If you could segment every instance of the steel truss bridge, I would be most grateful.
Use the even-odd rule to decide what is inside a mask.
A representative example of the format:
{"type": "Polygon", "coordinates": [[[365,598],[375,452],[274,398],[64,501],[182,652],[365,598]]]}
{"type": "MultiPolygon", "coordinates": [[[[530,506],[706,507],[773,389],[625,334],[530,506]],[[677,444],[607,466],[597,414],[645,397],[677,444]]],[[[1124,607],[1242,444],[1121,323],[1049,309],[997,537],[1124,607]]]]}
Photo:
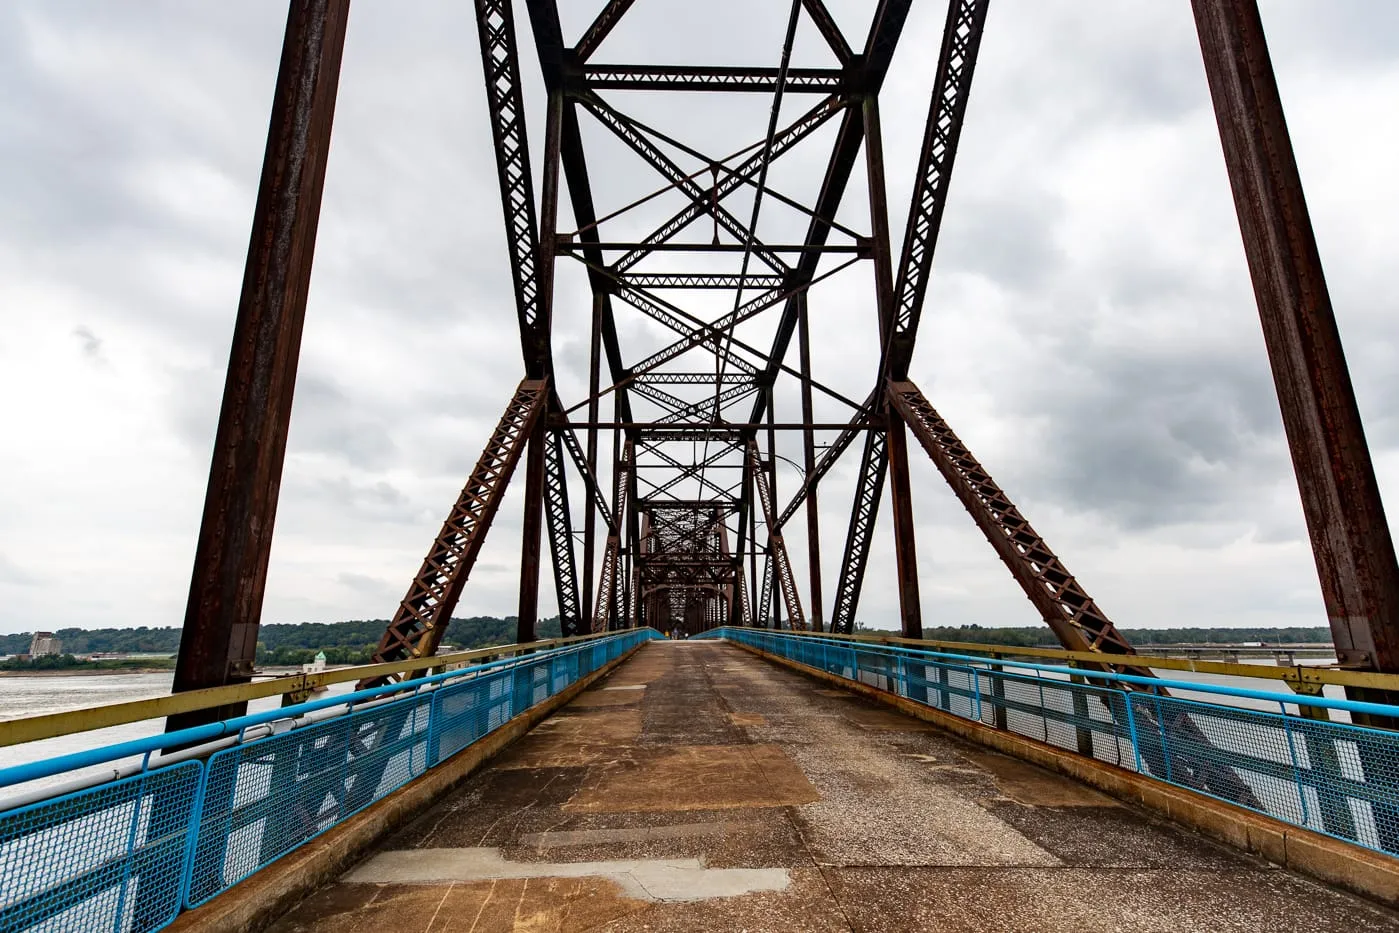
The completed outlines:
{"type": "Polygon", "coordinates": [[[80,751],[0,768],[0,930],[312,930],[509,928],[750,929],[1242,929],[1279,914],[1310,928],[1378,929],[1399,926],[1399,819],[1399,573],[1254,0],[1191,0],[1270,361],[1339,664],[1282,668],[1138,653],[916,384],[916,344],[990,2],[949,0],[936,62],[928,54],[926,123],[907,209],[888,206],[879,102],[913,0],[869,0],[855,32],[820,0],[786,0],[782,39],[762,66],[609,61],[609,35],[650,0],[598,0],[567,30],[556,0],[473,0],[521,354],[519,382],[366,666],[251,680],[350,0],[292,0],[172,696],[5,721],[0,747],[87,733],[80,751]],[[1012,649],[923,639],[909,458],[929,458],[1062,648],[1012,649]],[[512,480],[524,485],[517,644],[445,655],[437,651],[512,480]],[[853,632],[885,494],[896,556],[899,636],[853,632]],[[858,466],[843,550],[822,556],[818,505],[841,458],[858,466]],[[738,114],[744,99],[767,115],[736,150],[692,114],[701,95],[738,114]],[[814,365],[861,336],[876,350],[856,381],[814,365]],[[547,574],[558,604],[563,637],[538,640],[539,586],[547,574]],[[530,142],[522,74],[539,69],[544,137],[530,142]],[[819,37],[826,66],[794,65],[797,35],[819,37]],[[1142,816],[1147,809],[1249,853],[1244,857],[1142,816]],[[863,283],[862,318],[831,291],[834,277],[863,283]],[[779,490],[776,461],[799,447],[799,484],[779,490]],[[571,359],[556,320],[586,333],[587,362],[571,359]],[[840,311],[838,328],[814,326],[822,306],[840,311]],[[1366,904],[1294,873],[1388,904],[1366,904]],[[120,742],[102,728],[140,725],[120,742]]]}
{"type": "MultiPolygon", "coordinates": [[[[565,637],[643,625],[693,634],[723,625],[851,634],[876,533],[893,533],[901,635],[922,636],[909,457],[927,456],[1065,649],[1104,655],[1099,669],[1145,675],[1124,635],[915,383],[915,350],[990,0],[951,0],[935,64],[929,55],[926,123],[907,207],[887,204],[880,93],[905,31],[912,0],[872,1],[860,30],[843,29],[821,0],[792,0],[773,60],[753,66],[615,62],[607,57],[608,37],[633,12],[634,0],[601,1],[585,29],[565,31],[556,0],[474,0],[483,79],[520,343],[522,378],[378,644],[377,662],[433,656],[512,480],[524,486],[518,641],[535,638],[541,576],[550,577],[565,637]],[[879,349],[860,395],[845,394],[813,366],[812,343],[858,337],[858,316],[842,313],[839,328],[812,326],[827,279],[864,280],[868,341],[879,349]],[[699,96],[766,103],[766,126],[735,151],[721,151],[700,125],[666,131],[645,115],[686,114],[699,96]],[[822,555],[817,507],[823,481],[842,458],[858,465],[843,550],[822,555]],[[578,397],[559,391],[555,320],[565,315],[587,316],[587,389],[578,397]],[[778,490],[779,436],[800,438],[800,484],[778,490]],[[814,28],[825,47],[826,67],[793,65],[795,35],[814,28]],[[797,196],[797,165],[824,165],[812,195],[797,196]],[[544,96],[526,104],[521,73],[537,68],[544,96]],[[838,215],[858,172],[867,204],[838,215]],[[529,108],[543,109],[543,139],[527,138],[529,108]],[[793,553],[783,533],[804,523],[805,553],[793,553]],[[626,195],[614,181],[621,152],[630,160],[626,195]],[[893,527],[880,532],[875,521],[887,494],[893,527]],[[797,234],[765,236],[779,213],[797,234]],[[833,593],[822,590],[823,567],[839,566],[833,593]],[[555,283],[586,280],[586,298],[555,283]],[[819,422],[816,403],[843,416],[819,422]]],[[[1193,10],[1256,296],[1335,644],[1344,668],[1399,673],[1399,575],[1254,0],[1193,0],[1193,10]]],[[[292,0],[175,683],[177,691],[245,682],[251,674],[348,12],[348,0],[292,0]]],[[[208,719],[207,711],[171,719],[175,729],[208,719]]],[[[1353,699],[1388,699],[1354,687],[1353,699]]]]}

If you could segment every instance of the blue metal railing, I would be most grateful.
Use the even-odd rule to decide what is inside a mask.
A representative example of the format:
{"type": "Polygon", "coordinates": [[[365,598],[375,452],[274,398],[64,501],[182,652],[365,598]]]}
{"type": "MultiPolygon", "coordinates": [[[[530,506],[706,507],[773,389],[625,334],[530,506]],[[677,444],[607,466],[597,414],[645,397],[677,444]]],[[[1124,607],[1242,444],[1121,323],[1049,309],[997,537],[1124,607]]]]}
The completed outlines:
{"type": "Polygon", "coordinates": [[[583,677],[658,634],[646,628],[524,656],[0,770],[1,787],[137,755],[145,756],[140,773],[0,812],[0,933],[24,930],[144,933],[166,927],[183,908],[199,905],[353,815],[583,677]],[[161,767],[150,757],[162,749],[246,734],[248,729],[270,723],[274,734],[233,744],[207,757],[161,767]],[[306,714],[344,706],[345,714],[293,728],[306,714]]]}
{"type": "Polygon", "coordinates": [[[1289,714],[1288,705],[1314,711],[1329,709],[1399,719],[1399,707],[1320,697],[1271,693],[1223,685],[1175,681],[874,644],[810,634],[795,635],[759,629],[724,627],[698,636],[728,639],[850,680],[866,683],[958,716],[1102,760],[1175,785],[1199,791],[1292,824],[1399,857],[1399,733],[1289,714]],[[1220,696],[1221,703],[1123,689],[1123,683],[1220,696]],[[1228,704],[1228,698],[1277,703],[1278,712],[1228,704]],[[1230,797],[1218,791],[1221,784],[1237,789],[1230,797]]]}

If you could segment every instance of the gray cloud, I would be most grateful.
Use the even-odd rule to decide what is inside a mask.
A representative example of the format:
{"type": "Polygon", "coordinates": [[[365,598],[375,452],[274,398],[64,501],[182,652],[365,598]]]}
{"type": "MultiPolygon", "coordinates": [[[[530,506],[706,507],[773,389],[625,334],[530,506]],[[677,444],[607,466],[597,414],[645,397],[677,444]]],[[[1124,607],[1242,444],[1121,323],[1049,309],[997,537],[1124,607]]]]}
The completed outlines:
{"type": "MultiPolygon", "coordinates": [[[[914,376],[1074,569],[1133,624],[1262,617],[1315,622],[1319,606],[1189,11],[1180,5],[1054,3],[1002,3],[992,10],[932,280],[914,376]],[[1191,575],[1194,596],[1160,596],[1160,573],[1191,575]]],[[[29,401],[0,427],[27,442],[0,453],[0,531],[25,563],[0,561],[0,582],[52,587],[90,548],[60,534],[78,501],[107,553],[134,555],[91,569],[93,588],[108,595],[71,608],[83,625],[179,622],[242,272],[286,4],[148,2],[139,12],[94,0],[23,0],[0,8],[0,298],[14,340],[0,346],[0,390],[29,401]]],[[[446,514],[520,376],[519,345],[469,4],[419,1],[355,6],[347,46],[269,583],[267,618],[280,620],[387,615],[446,514]]],[[[1263,9],[1357,386],[1387,490],[1399,481],[1399,353],[1388,273],[1399,254],[1384,225],[1399,205],[1393,165],[1399,141],[1380,119],[1399,86],[1398,13],[1375,3],[1270,0],[1263,9]]],[[[922,455],[914,463],[926,613],[931,621],[1027,622],[1032,614],[922,455]]],[[[785,9],[764,5],[646,0],[598,53],[601,60],[775,62],[785,9]]],[[[917,3],[882,102],[891,228],[901,236],[944,7],[917,3]]],[[[869,272],[862,265],[812,291],[817,375],[856,399],[867,393],[877,351],[869,272]]],[[[718,154],[754,141],[766,123],[768,98],[648,100],[617,93],[616,106],[718,154]]],[[[520,490],[512,489],[466,595],[472,612],[514,612],[520,490]]],[[[579,269],[563,268],[554,307],[560,393],[582,398],[591,305],[579,269]]],[[[585,119],[596,197],[602,210],[656,187],[660,178],[585,119]]],[[[823,485],[821,518],[828,600],[844,540],[857,451],[823,485]]],[[[831,127],[776,165],[770,183],[793,198],[814,197],[831,127]]],[[[860,616],[886,623],[894,611],[888,520],[880,525],[860,616]]],[[[672,336],[637,314],[619,310],[619,339],[633,360],[672,336]]],[[[524,27],[530,141],[539,164],[544,99],[524,27]]],[[[643,233],[680,206],[673,194],[615,222],[618,233],[643,233]]],[[[760,228],[771,240],[799,238],[806,224],[798,213],[768,204],[760,228]]],[[[869,227],[863,172],[857,169],[839,219],[860,231],[869,227]]],[[[2,624],[22,630],[49,606],[11,599],[2,624]]],[[[852,34],[864,29],[869,3],[831,3],[852,34]]],[[[796,59],[825,64],[821,42],[804,30],[796,59]]],[[[593,11],[564,3],[565,31],[576,35],[593,11]]],[[[739,336],[765,347],[773,325],[760,317],[739,336]]],[[[779,418],[796,417],[796,391],[780,383],[779,418]]],[[[841,405],[818,396],[818,418],[847,418],[841,405]]],[[[778,499],[791,495],[798,477],[783,464],[778,499]]],[[[792,523],[789,548],[804,555],[802,522],[792,523]]],[[[778,452],[800,462],[796,437],[782,437],[778,452]]],[[[789,100],[784,119],[811,103],[789,100]]]]}

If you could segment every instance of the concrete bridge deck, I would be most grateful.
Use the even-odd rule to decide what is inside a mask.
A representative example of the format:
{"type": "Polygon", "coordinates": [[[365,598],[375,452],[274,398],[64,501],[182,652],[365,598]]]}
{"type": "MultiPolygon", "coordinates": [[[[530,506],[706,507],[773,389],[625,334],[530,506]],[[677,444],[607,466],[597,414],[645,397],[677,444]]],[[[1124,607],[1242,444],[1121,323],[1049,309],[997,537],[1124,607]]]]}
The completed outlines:
{"type": "Polygon", "coordinates": [[[953,738],[927,724],[843,691],[830,689],[728,644],[707,642],[653,642],[519,741],[336,882],[315,892],[273,926],[277,933],[436,933],[520,929],[534,931],[1062,931],[1342,931],[1399,930],[1399,915],[1221,846],[1054,774],[953,738]]]}

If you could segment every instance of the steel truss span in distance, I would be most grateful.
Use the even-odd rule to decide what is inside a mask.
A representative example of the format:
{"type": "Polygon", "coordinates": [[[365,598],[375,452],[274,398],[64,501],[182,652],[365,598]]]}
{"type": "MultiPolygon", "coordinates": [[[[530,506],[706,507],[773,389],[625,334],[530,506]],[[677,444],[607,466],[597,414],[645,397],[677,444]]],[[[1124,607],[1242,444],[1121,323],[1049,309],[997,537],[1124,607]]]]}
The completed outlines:
{"type": "MultiPolygon", "coordinates": [[[[1069,650],[1101,653],[1103,671],[1147,677],[1125,636],[913,381],[914,355],[991,2],[948,0],[936,60],[922,47],[927,114],[906,209],[890,209],[886,188],[880,92],[904,37],[912,0],[870,0],[862,22],[832,15],[824,0],[792,0],[744,25],[771,39],[763,62],[702,64],[704,48],[624,41],[639,6],[631,0],[473,0],[490,143],[493,148],[522,363],[520,383],[378,645],[377,661],[433,655],[514,474],[524,502],[519,588],[519,641],[533,640],[547,563],[565,636],[645,625],[690,635],[724,625],[853,633],[875,538],[892,534],[901,634],[921,638],[922,622],[910,458],[928,458],[1047,625],[1069,650]],[[841,554],[822,555],[818,499],[848,518],[841,554]],[[658,60],[617,61],[611,50],[643,46],[658,60]],[[526,101],[526,77],[537,70],[543,94],[526,101]],[[806,547],[787,546],[793,527],[806,547]],[[853,489],[832,487],[853,472],[853,489]]],[[[1354,668],[1399,672],[1399,575],[1287,133],[1255,0],[1192,0],[1202,55],[1327,608],[1343,662],[1354,668]]],[[[292,0],[259,201],[177,677],[180,690],[245,679],[258,619],[349,0],[292,0]]],[[[1200,778],[1223,796],[1247,793],[1224,771],[1200,778]]]]}

